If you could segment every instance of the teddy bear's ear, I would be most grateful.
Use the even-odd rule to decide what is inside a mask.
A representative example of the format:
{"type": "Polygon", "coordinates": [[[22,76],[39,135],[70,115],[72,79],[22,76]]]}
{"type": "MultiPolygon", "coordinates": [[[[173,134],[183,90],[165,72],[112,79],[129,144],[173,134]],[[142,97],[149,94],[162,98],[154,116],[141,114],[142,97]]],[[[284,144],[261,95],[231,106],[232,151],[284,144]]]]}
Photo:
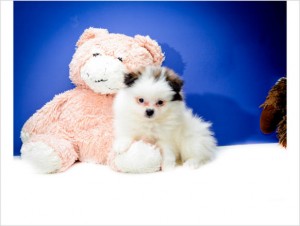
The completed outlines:
{"type": "Polygon", "coordinates": [[[165,59],[164,54],[161,49],[161,48],[155,40],[152,40],[149,36],[145,36],[137,35],[134,38],[138,43],[141,46],[147,49],[151,55],[152,55],[153,59],[155,65],[159,65],[160,66],[164,60],[165,59]]]}
{"type": "Polygon", "coordinates": [[[107,29],[95,28],[91,27],[87,29],[85,29],[85,30],[81,36],[80,37],[76,44],[77,47],[81,46],[84,43],[88,40],[98,37],[99,37],[103,35],[107,35],[109,33],[107,29]]]}

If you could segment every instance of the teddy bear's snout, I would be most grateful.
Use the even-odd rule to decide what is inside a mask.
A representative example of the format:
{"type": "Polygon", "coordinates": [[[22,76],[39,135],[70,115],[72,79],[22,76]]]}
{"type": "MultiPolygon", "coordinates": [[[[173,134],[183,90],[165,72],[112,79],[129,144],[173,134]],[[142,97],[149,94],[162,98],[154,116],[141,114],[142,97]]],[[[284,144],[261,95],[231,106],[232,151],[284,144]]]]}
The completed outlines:
{"type": "Polygon", "coordinates": [[[86,72],[86,77],[91,81],[97,83],[103,82],[107,82],[108,80],[109,79],[105,78],[106,70],[103,72],[99,72],[101,73],[97,72],[99,73],[86,72]]]}
{"type": "Polygon", "coordinates": [[[84,78],[90,81],[88,82],[97,83],[103,83],[107,82],[109,77],[113,75],[119,74],[123,74],[124,69],[124,65],[118,60],[114,59],[113,57],[107,56],[103,56],[99,57],[94,57],[89,60],[85,65],[82,72],[85,74],[84,78]]]}
{"type": "Polygon", "coordinates": [[[105,82],[108,81],[108,76],[110,72],[106,69],[108,68],[103,65],[101,67],[100,65],[96,67],[86,67],[86,72],[85,72],[87,79],[93,82],[97,83],[101,82],[105,82]]]}

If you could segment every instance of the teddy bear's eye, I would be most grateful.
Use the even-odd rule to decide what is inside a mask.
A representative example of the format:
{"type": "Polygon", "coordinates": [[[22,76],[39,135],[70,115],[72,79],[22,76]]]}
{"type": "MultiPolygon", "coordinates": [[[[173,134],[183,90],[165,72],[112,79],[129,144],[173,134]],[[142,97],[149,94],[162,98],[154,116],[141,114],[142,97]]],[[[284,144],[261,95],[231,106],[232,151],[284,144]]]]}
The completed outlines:
{"type": "Polygon", "coordinates": [[[93,57],[99,56],[101,54],[97,53],[93,53],[93,57]]]}
{"type": "Polygon", "coordinates": [[[117,59],[122,62],[123,62],[123,58],[122,57],[118,57],[117,59]]]}

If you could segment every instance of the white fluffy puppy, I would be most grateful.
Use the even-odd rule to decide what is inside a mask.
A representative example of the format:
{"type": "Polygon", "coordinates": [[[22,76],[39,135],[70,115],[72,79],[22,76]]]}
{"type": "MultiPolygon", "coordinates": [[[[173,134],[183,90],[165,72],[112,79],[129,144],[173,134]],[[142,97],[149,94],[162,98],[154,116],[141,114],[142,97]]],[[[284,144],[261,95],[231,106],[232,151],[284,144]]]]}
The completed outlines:
{"type": "Polygon", "coordinates": [[[202,164],[213,158],[216,145],[216,141],[210,129],[211,124],[203,121],[202,119],[193,115],[191,110],[187,108],[183,99],[182,89],[183,81],[172,70],[165,67],[146,67],[135,73],[125,75],[125,83],[127,87],[118,92],[114,104],[114,109],[115,119],[114,124],[116,137],[113,147],[113,151],[120,153],[125,152],[134,141],[142,140],[158,146],[162,153],[162,170],[173,168],[176,164],[176,160],[181,160],[184,164],[193,168],[197,168],[202,164]]]}

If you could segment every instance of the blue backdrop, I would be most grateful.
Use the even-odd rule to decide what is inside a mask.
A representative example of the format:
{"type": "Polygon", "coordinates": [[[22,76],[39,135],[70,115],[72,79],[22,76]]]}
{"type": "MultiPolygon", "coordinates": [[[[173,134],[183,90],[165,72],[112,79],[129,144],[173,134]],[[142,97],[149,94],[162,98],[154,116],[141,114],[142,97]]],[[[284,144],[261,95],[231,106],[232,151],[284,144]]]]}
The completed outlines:
{"type": "Polygon", "coordinates": [[[286,76],[286,2],[14,2],[14,154],[19,155],[21,146],[20,131],[24,123],[36,110],[40,108],[56,94],[63,92],[73,87],[68,77],[68,65],[75,50],[75,43],[84,30],[90,26],[95,27],[106,28],[113,33],[122,33],[132,36],[136,34],[147,35],[158,41],[166,55],[164,65],[172,68],[184,78],[185,82],[184,88],[187,104],[199,115],[213,123],[213,129],[220,145],[271,142],[277,142],[275,135],[263,135],[259,128],[260,104],[264,101],[270,87],[282,76],[286,76]]]}

